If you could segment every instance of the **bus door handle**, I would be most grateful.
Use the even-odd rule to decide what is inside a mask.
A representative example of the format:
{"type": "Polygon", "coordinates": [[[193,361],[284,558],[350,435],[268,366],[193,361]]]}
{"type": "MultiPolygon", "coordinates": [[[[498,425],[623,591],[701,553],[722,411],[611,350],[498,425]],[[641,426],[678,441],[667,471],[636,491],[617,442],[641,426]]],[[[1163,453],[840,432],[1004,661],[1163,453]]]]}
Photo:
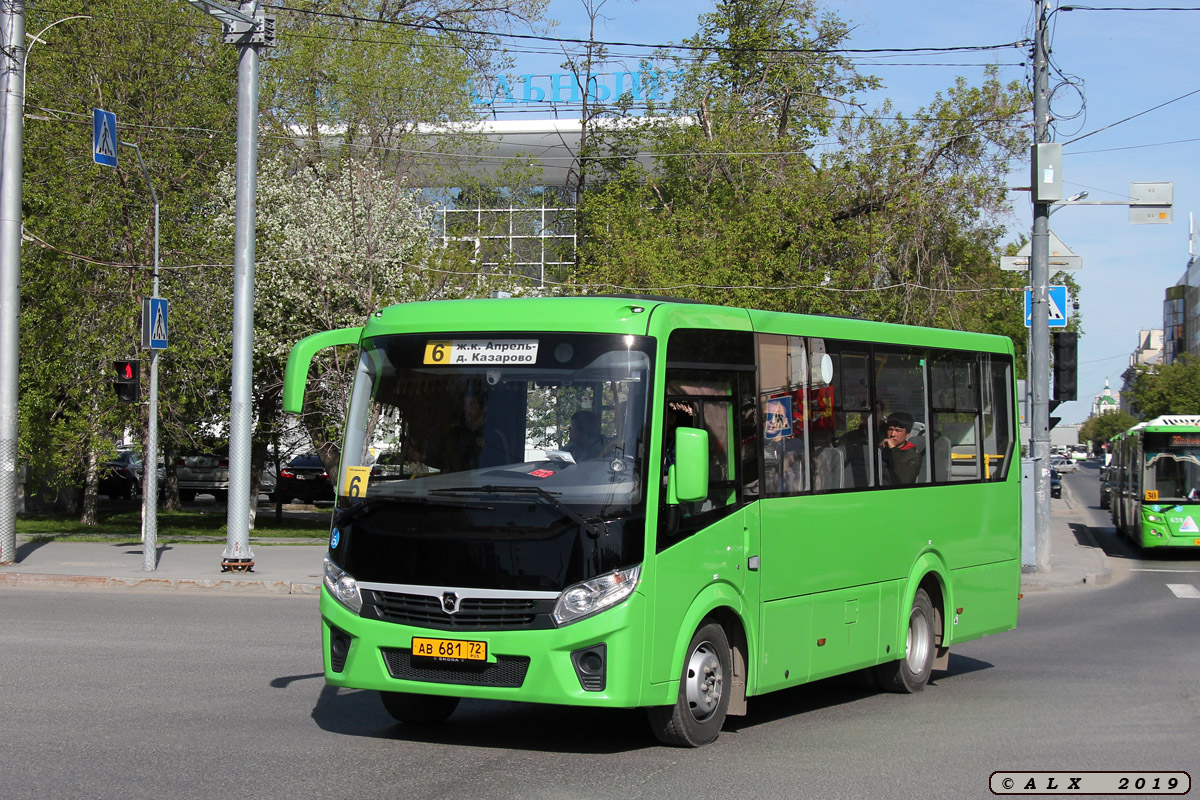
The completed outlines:
{"type": "Polygon", "coordinates": [[[749,557],[747,563],[749,571],[758,571],[760,563],[760,557],[756,555],[749,557]]]}

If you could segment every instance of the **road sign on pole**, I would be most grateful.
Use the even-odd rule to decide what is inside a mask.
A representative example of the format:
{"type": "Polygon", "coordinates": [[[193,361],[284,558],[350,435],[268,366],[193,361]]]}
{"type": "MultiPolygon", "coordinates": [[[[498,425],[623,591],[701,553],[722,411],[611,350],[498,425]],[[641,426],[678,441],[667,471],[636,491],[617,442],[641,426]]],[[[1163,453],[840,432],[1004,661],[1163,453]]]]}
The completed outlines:
{"type": "Polygon", "coordinates": [[[152,297],[143,299],[142,316],[142,348],[159,350],[168,348],[168,302],[166,298],[152,297]]]}
{"type": "MultiPolygon", "coordinates": [[[[1074,253],[1053,232],[1049,230],[1049,264],[1051,272],[1060,271],[1073,271],[1082,268],[1082,258],[1074,253]]],[[[1024,271],[1029,269],[1029,259],[1031,252],[1031,243],[1026,243],[1015,256],[1010,257],[1006,256],[1001,257],[1001,269],[1011,271],[1024,271]]]]}
{"type": "Polygon", "coordinates": [[[99,109],[93,109],[93,158],[94,162],[101,165],[113,167],[117,167],[117,155],[118,143],[116,114],[99,109]]]}
{"type": "MultiPolygon", "coordinates": [[[[1047,286],[1048,292],[1048,328],[1065,328],[1067,324],[1067,286],[1047,286]]],[[[1025,306],[1024,311],[1025,326],[1030,328],[1032,315],[1032,292],[1031,288],[1026,288],[1024,295],[1025,306]]]]}

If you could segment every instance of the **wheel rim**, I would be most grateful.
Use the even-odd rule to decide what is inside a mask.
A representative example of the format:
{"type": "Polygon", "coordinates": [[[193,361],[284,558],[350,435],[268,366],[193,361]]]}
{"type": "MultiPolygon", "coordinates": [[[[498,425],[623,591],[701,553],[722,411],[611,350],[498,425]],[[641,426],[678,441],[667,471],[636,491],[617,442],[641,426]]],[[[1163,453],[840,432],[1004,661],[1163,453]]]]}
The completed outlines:
{"type": "Polygon", "coordinates": [[[911,617],[906,639],[905,662],[909,670],[914,673],[920,673],[924,668],[930,650],[929,621],[923,613],[914,613],[911,617]]]}
{"type": "Polygon", "coordinates": [[[689,706],[693,718],[698,721],[705,721],[714,714],[719,705],[723,690],[723,670],[721,662],[712,643],[706,641],[699,643],[690,656],[687,667],[686,684],[686,693],[689,706]]]}

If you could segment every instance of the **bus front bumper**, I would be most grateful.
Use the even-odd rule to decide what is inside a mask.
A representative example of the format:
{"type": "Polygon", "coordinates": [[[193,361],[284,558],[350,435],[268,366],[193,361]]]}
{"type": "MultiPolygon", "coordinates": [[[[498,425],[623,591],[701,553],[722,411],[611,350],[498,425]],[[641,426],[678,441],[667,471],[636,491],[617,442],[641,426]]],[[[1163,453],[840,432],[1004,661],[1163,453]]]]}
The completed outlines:
{"type": "Polygon", "coordinates": [[[323,655],[326,683],[340,687],[472,698],[602,707],[635,707],[642,705],[643,667],[642,639],[635,632],[644,629],[645,599],[636,592],[618,606],[557,629],[465,632],[430,629],[363,618],[336,601],[323,586],[320,598],[323,655]],[[412,658],[413,637],[486,643],[487,660],[479,662],[412,658]]]}

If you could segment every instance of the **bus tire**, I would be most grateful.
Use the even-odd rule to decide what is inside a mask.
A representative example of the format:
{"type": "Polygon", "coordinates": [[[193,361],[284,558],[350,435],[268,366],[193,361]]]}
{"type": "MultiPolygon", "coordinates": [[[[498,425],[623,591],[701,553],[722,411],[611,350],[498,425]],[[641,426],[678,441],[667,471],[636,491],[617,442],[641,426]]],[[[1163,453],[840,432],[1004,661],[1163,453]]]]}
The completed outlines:
{"type": "Polygon", "coordinates": [[[683,667],[677,700],[673,706],[651,707],[648,711],[649,723],[656,737],[663,744],[679,747],[697,747],[712,742],[718,737],[728,711],[733,676],[731,651],[726,634],[720,624],[709,622],[698,629],[689,643],[683,667]]]}
{"type": "Polygon", "coordinates": [[[443,722],[453,713],[459,702],[459,698],[398,692],[381,691],[380,696],[385,709],[396,721],[404,723],[430,725],[443,722]]]}
{"type": "Polygon", "coordinates": [[[918,589],[915,595],[908,622],[904,657],[875,667],[875,676],[882,690],[899,693],[914,693],[922,691],[931,677],[936,648],[935,643],[935,625],[936,617],[932,603],[924,589],[918,589]]]}

